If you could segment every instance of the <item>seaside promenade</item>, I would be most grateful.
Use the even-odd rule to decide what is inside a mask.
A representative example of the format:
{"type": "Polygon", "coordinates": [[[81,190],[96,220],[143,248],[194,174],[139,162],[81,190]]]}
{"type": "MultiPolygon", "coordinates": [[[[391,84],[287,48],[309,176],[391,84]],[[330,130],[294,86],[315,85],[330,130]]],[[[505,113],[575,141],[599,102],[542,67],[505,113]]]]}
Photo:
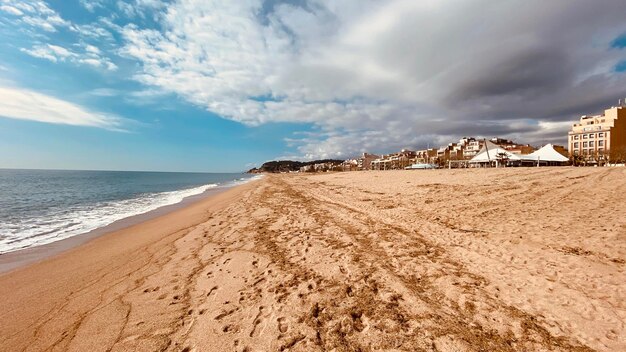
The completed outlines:
{"type": "Polygon", "coordinates": [[[0,275],[0,351],[358,351],[379,350],[414,351],[626,351],[626,169],[561,167],[332,173],[309,175],[270,175],[163,216],[102,237],[43,262],[0,275]]]}

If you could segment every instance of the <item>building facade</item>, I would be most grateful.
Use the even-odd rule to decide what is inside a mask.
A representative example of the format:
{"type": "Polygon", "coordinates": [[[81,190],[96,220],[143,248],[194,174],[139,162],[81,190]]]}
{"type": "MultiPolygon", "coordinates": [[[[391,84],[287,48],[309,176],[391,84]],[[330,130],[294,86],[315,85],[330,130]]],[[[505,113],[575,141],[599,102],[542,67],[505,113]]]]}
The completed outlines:
{"type": "Polygon", "coordinates": [[[371,170],[372,168],[372,161],[379,158],[379,156],[374,154],[364,153],[361,157],[357,159],[357,169],[360,170],[371,170]]]}
{"type": "Polygon", "coordinates": [[[626,105],[620,101],[619,105],[605,110],[603,114],[591,116],[583,115],[580,119],[578,123],[574,123],[568,134],[568,147],[570,155],[579,155],[588,158],[606,158],[610,160],[623,160],[626,156],[626,105]]]}

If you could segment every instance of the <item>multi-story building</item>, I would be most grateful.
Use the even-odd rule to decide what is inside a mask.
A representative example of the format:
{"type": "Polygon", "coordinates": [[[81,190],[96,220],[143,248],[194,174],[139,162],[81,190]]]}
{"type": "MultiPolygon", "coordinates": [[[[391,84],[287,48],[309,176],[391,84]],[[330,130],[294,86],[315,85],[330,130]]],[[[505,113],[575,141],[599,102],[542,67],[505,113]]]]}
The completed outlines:
{"type": "Polygon", "coordinates": [[[425,163],[430,163],[434,161],[437,157],[438,153],[438,149],[436,148],[430,148],[428,149],[420,150],[416,151],[416,162],[425,163]]]}
{"type": "Polygon", "coordinates": [[[390,154],[383,155],[371,161],[371,170],[392,170],[403,169],[413,163],[417,160],[417,153],[414,151],[404,149],[399,152],[390,154]]]}
{"type": "Polygon", "coordinates": [[[372,160],[371,165],[371,169],[374,170],[387,170],[391,169],[391,154],[387,154],[389,155],[381,155],[379,158],[372,160]]]}
{"type": "Polygon", "coordinates": [[[491,142],[497,145],[501,146],[510,145],[514,144],[514,142],[506,139],[497,137],[494,137],[490,139],[491,142]]]}
{"type": "Polygon", "coordinates": [[[620,99],[618,106],[605,110],[603,114],[591,116],[583,115],[580,119],[578,123],[574,123],[568,134],[568,147],[570,155],[581,155],[589,158],[600,157],[607,157],[611,160],[626,159],[626,106],[620,99]]]}
{"type": "Polygon", "coordinates": [[[463,151],[463,155],[464,159],[470,159],[476,155],[481,149],[485,141],[481,140],[477,140],[476,138],[467,138],[467,141],[465,147],[463,151]]]}
{"type": "Polygon", "coordinates": [[[379,156],[377,155],[367,153],[363,153],[361,157],[357,159],[357,169],[360,170],[371,170],[372,168],[372,161],[379,158],[379,156]]]}
{"type": "Polygon", "coordinates": [[[526,144],[522,145],[513,143],[515,144],[511,144],[503,146],[504,149],[509,152],[513,154],[526,155],[531,153],[535,151],[536,149],[530,145],[526,144]]]}
{"type": "Polygon", "coordinates": [[[343,161],[340,166],[342,171],[357,171],[358,169],[358,159],[347,159],[343,161]]]}

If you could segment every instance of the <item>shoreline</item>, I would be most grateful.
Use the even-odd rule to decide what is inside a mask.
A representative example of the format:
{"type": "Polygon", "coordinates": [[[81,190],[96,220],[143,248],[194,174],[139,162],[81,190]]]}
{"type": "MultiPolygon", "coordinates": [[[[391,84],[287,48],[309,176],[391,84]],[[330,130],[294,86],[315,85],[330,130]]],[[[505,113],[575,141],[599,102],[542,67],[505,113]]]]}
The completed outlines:
{"type": "Polygon", "coordinates": [[[67,251],[80,246],[92,240],[105,235],[128,228],[173,212],[209,198],[226,191],[259,180],[251,178],[242,183],[236,183],[237,181],[230,181],[225,184],[210,188],[201,193],[187,197],[177,203],[165,205],[149,211],[117,220],[107,225],[95,229],[53,242],[0,254],[0,276],[29,265],[40,262],[52,257],[62,254],[67,251]]]}

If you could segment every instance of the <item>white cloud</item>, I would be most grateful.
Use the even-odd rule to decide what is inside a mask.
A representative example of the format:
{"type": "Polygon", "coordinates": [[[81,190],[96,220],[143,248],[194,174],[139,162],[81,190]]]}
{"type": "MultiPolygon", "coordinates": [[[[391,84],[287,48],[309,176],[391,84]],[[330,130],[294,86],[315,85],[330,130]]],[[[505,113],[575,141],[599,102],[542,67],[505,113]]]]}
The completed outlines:
{"type": "Polygon", "coordinates": [[[0,116],[7,118],[36,121],[47,123],[95,127],[118,131],[123,131],[121,118],[108,114],[92,111],[73,103],[29,90],[10,87],[0,87],[0,96],[4,97],[0,101],[0,116]]]}
{"type": "Polygon", "coordinates": [[[105,40],[113,43],[114,39],[112,33],[108,30],[98,23],[93,24],[76,24],[71,27],[71,30],[75,31],[81,36],[88,39],[93,40],[105,40]]]}
{"type": "MultiPolygon", "coordinates": [[[[126,1],[118,0],[116,3],[118,10],[122,12],[125,16],[130,17],[136,17],[145,18],[147,13],[162,9],[166,6],[166,2],[159,0],[142,0],[126,1]]],[[[160,14],[157,12],[152,13],[156,16],[160,14]]]]}
{"type": "Polygon", "coordinates": [[[67,49],[56,45],[48,44],[43,45],[37,45],[30,49],[26,49],[22,48],[21,51],[26,53],[34,57],[36,57],[48,60],[54,62],[77,59],[79,56],[78,54],[67,49]]]}
{"type": "Polygon", "coordinates": [[[22,16],[23,14],[23,12],[17,8],[12,6],[6,5],[2,5],[1,7],[0,5],[0,10],[16,16],[22,16]]]}
{"type": "Polygon", "coordinates": [[[86,52],[87,52],[98,55],[99,54],[101,53],[100,49],[95,46],[87,44],[85,47],[86,52]]]}
{"type": "Polygon", "coordinates": [[[104,1],[102,0],[80,0],[80,4],[88,11],[90,12],[94,12],[95,10],[100,8],[104,8],[104,1]]]}
{"type": "Polygon", "coordinates": [[[22,48],[21,51],[38,58],[46,59],[53,62],[69,62],[88,65],[93,67],[105,69],[111,71],[117,70],[118,67],[107,57],[103,56],[98,48],[88,44],[83,44],[81,52],[72,51],[66,48],[50,44],[39,44],[30,49],[26,49],[22,48]]]}
{"type": "Polygon", "coordinates": [[[121,92],[117,90],[109,88],[98,88],[92,90],[88,92],[90,95],[102,97],[110,97],[119,95],[121,92]]]}
{"type": "Polygon", "coordinates": [[[62,18],[57,12],[50,8],[45,1],[37,0],[1,0],[2,6],[0,6],[0,10],[16,16],[21,16],[19,21],[30,26],[37,27],[48,32],[56,32],[58,27],[69,27],[71,23],[62,18]]]}
{"type": "Polygon", "coordinates": [[[32,26],[34,27],[38,27],[48,32],[54,32],[56,31],[56,27],[46,19],[45,18],[29,16],[24,16],[21,20],[22,22],[32,26]]]}
{"type": "Polygon", "coordinates": [[[47,44],[47,49],[56,56],[61,58],[63,59],[76,56],[77,54],[74,53],[62,47],[55,45],[47,44]]]}
{"type": "Polygon", "coordinates": [[[120,11],[126,15],[127,17],[131,17],[135,15],[135,10],[133,6],[123,1],[117,1],[116,5],[120,11]]]}

